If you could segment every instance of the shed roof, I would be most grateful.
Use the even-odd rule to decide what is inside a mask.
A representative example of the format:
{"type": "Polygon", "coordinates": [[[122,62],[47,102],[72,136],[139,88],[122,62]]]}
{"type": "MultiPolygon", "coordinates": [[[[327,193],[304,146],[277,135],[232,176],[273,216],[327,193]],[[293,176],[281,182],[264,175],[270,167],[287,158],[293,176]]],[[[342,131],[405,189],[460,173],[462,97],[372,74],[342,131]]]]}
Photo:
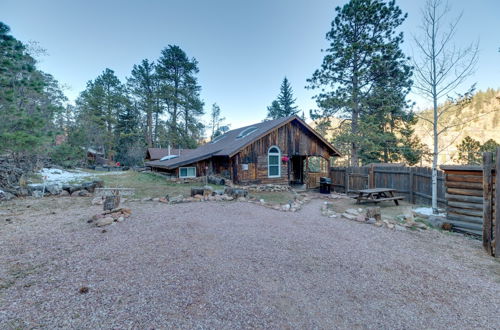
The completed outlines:
{"type": "Polygon", "coordinates": [[[232,130],[218,137],[211,142],[205,144],[177,158],[165,161],[154,161],[145,163],[147,166],[158,167],[169,169],[173,169],[183,165],[192,163],[206,159],[215,156],[226,156],[231,157],[248,145],[262,137],[271,131],[280,127],[294,120],[296,120],[323,142],[334,154],[341,156],[340,152],[336,149],[317,132],[308,125],[301,119],[297,115],[266,121],[232,130]]]}

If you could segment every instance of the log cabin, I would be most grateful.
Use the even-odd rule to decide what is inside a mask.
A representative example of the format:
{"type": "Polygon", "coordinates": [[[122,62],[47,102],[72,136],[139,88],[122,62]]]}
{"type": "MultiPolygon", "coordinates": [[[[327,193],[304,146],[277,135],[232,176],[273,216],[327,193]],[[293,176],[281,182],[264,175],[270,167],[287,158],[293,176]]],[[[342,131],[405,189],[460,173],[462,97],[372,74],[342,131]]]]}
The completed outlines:
{"type": "Polygon", "coordinates": [[[307,184],[307,187],[312,188],[318,185],[320,176],[328,176],[328,172],[332,159],[342,154],[323,137],[296,115],[288,117],[267,121],[232,130],[193,150],[176,158],[163,161],[153,161],[145,163],[154,171],[165,172],[177,178],[191,178],[209,175],[221,176],[238,184],[307,184]]]}

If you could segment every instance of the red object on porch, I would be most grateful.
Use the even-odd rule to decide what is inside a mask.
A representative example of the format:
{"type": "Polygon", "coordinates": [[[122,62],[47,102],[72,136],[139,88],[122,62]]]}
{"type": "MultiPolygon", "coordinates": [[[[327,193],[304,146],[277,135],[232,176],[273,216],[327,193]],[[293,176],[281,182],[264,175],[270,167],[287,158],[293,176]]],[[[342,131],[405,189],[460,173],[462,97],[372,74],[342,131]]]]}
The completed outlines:
{"type": "Polygon", "coordinates": [[[289,161],[289,157],[285,156],[283,156],[282,159],[283,162],[288,162],[289,161]]]}

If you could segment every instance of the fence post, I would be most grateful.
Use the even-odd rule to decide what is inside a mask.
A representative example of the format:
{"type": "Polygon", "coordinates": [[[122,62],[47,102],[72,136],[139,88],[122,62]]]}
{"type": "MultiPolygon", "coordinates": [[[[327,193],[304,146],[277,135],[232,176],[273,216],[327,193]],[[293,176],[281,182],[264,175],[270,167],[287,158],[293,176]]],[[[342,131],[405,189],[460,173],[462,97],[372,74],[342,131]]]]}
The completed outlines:
{"type": "Polygon", "coordinates": [[[498,239],[500,236],[500,225],[499,221],[500,217],[500,177],[500,148],[497,148],[496,156],[495,177],[496,182],[495,183],[495,218],[491,220],[494,225],[495,231],[494,231],[492,251],[494,251],[495,257],[500,257],[500,245],[498,239]]]}
{"type": "Polygon", "coordinates": [[[410,203],[414,204],[414,178],[413,167],[410,167],[409,170],[409,197],[410,203]]]}
{"type": "Polygon", "coordinates": [[[345,170],[345,176],[344,180],[345,186],[345,193],[347,196],[349,189],[349,178],[348,167],[346,167],[345,170]]]}
{"type": "Polygon", "coordinates": [[[491,245],[492,239],[491,234],[492,236],[492,153],[488,152],[484,152],[483,155],[483,236],[483,246],[487,253],[491,255],[493,254],[492,246],[491,245]]]}
{"type": "Polygon", "coordinates": [[[369,180],[368,178],[369,184],[369,188],[371,189],[375,188],[375,179],[374,164],[371,164],[369,170],[369,180]]]}

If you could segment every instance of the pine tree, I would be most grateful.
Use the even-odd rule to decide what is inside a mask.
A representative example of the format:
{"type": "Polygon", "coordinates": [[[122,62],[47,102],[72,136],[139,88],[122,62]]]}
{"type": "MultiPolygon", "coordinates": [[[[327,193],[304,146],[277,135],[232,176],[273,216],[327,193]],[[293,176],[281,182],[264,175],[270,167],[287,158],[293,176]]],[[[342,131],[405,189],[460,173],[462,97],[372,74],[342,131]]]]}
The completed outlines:
{"type": "Polygon", "coordinates": [[[65,100],[58,83],[53,77],[37,69],[35,60],[31,55],[26,45],[10,35],[10,28],[0,21],[0,152],[10,154],[14,160],[21,162],[38,155],[46,154],[47,150],[56,132],[55,119],[59,112],[63,110],[62,104],[65,100]]]}
{"type": "Polygon", "coordinates": [[[475,140],[469,136],[466,136],[462,141],[457,147],[458,153],[459,151],[458,157],[458,161],[464,164],[475,165],[480,164],[481,160],[481,154],[480,156],[481,146],[480,142],[475,140]]]}
{"type": "Polygon", "coordinates": [[[286,117],[297,114],[299,111],[295,105],[296,100],[293,96],[293,91],[291,86],[287,78],[285,76],[280,87],[280,92],[276,100],[272,102],[271,106],[268,107],[267,119],[275,119],[279,118],[286,117]]]}
{"type": "Polygon", "coordinates": [[[407,16],[396,6],[394,1],[385,2],[381,0],[351,0],[341,8],[336,8],[337,15],[333,21],[331,30],[327,34],[327,39],[330,43],[320,69],[316,70],[309,81],[311,89],[320,89],[320,93],[315,96],[319,109],[311,112],[312,119],[328,121],[328,117],[335,115],[350,120],[350,129],[344,132],[350,135],[343,140],[350,141],[351,166],[358,166],[360,158],[360,145],[367,142],[364,136],[363,127],[384,127],[383,133],[393,107],[404,108],[404,99],[411,85],[411,69],[406,63],[406,58],[400,48],[403,38],[402,33],[397,33],[397,28],[403,23],[407,16]],[[384,93],[391,90],[390,99],[397,99],[398,103],[393,106],[389,106],[389,100],[384,100],[384,93]],[[366,115],[367,122],[363,124],[359,121],[366,115]],[[370,122],[380,118],[382,123],[370,122]],[[385,115],[377,115],[380,110],[385,115]]]}
{"type": "Polygon", "coordinates": [[[89,81],[86,88],[80,95],[76,102],[79,122],[84,125],[87,137],[87,147],[97,148],[103,150],[108,159],[113,159],[116,152],[116,142],[115,127],[118,121],[118,115],[125,105],[126,99],[125,87],[115,75],[113,70],[107,69],[93,81],[89,81]]]}
{"type": "Polygon", "coordinates": [[[180,47],[174,45],[170,45],[162,51],[157,66],[157,73],[159,81],[159,92],[169,117],[167,124],[168,128],[169,142],[172,146],[185,147],[183,148],[195,147],[202,134],[203,128],[199,118],[204,113],[203,104],[199,95],[201,88],[198,84],[196,75],[199,71],[198,66],[198,62],[194,59],[189,59],[186,54],[180,47]]]}
{"type": "Polygon", "coordinates": [[[146,126],[146,130],[145,134],[148,147],[152,147],[156,144],[157,130],[157,125],[154,125],[153,120],[153,115],[157,113],[156,122],[160,113],[158,106],[157,76],[155,73],[155,64],[145,59],[140,64],[134,65],[130,76],[127,80],[127,84],[129,88],[131,96],[136,100],[136,103],[140,110],[145,116],[146,126]]]}
{"type": "Polygon", "coordinates": [[[123,107],[120,108],[115,132],[117,144],[117,155],[116,160],[125,165],[130,166],[141,165],[144,155],[144,148],[146,144],[143,137],[140,112],[136,104],[133,104],[130,100],[126,100],[123,107]]]}
{"type": "Polygon", "coordinates": [[[500,143],[499,145],[495,140],[491,139],[488,139],[480,148],[480,152],[496,152],[497,148],[500,147],[500,143]]]}

